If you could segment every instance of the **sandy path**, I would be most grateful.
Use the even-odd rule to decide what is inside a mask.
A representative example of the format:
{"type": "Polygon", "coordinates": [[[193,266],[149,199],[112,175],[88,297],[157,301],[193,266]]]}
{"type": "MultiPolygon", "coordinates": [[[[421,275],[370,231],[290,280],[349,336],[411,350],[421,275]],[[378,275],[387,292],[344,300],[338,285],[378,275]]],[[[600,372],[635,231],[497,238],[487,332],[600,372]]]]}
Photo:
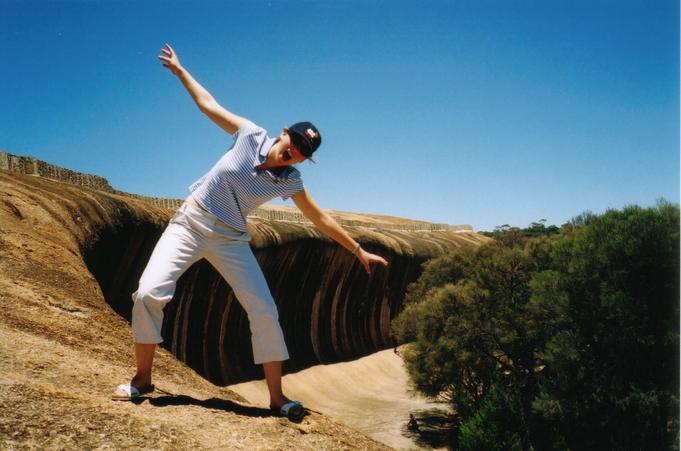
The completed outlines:
{"type": "MultiPolygon", "coordinates": [[[[385,350],[357,360],[329,365],[319,365],[284,377],[284,387],[288,396],[303,401],[307,408],[323,413],[355,429],[365,433],[376,440],[398,449],[413,449],[418,447],[412,440],[402,434],[409,417],[409,412],[433,408],[443,408],[440,404],[433,403],[409,393],[407,373],[401,358],[391,350],[385,350]]],[[[230,389],[257,405],[267,405],[269,399],[264,381],[254,381],[229,386],[230,389]]]]}

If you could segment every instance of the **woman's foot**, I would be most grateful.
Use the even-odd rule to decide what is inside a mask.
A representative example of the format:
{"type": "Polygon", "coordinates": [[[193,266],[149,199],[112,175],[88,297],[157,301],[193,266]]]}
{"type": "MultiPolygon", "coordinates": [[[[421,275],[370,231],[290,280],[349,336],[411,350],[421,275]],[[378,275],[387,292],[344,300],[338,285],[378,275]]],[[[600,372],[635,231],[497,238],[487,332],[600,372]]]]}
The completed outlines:
{"type": "Polygon", "coordinates": [[[139,397],[140,395],[153,392],[155,388],[151,381],[151,377],[146,377],[136,374],[129,384],[122,384],[116,387],[112,395],[112,400],[125,400],[130,401],[139,397]]]}
{"type": "Polygon", "coordinates": [[[285,397],[282,397],[275,402],[271,402],[270,407],[271,410],[274,414],[287,417],[290,421],[300,421],[305,415],[305,411],[303,406],[300,401],[292,401],[285,397]]]}
{"type": "Polygon", "coordinates": [[[138,388],[130,384],[122,384],[117,386],[112,395],[112,400],[126,401],[130,401],[134,400],[138,398],[142,395],[148,393],[153,392],[155,388],[153,385],[149,385],[142,387],[138,388]]]}

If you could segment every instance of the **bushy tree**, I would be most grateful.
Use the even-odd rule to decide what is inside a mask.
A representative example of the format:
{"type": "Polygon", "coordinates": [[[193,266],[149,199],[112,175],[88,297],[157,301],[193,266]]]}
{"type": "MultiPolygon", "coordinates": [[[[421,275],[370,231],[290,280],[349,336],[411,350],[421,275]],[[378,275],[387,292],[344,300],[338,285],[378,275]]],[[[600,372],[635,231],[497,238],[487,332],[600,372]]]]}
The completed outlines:
{"type": "Polygon", "coordinates": [[[569,447],[575,449],[669,449],[676,440],[673,431],[678,429],[679,281],[679,207],[661,202],[657,208],[628,207],[622,211],[610,211],[603,215],[580,218],[584,225],[556,245],[555,262],[561,276],[560,290],[568,297],[571,326],[548,341],[544,352],[547,365],[540,382],[540,390],[534,406],[535,411],[558,426],[569,447]]]}
{"type": "Polygon", "coordinates": [[[407,307],[392,325],[395,334],[400,341],[414,341],[404,358],[416,389],[428,395],[449,399],[458,415],[458,448],[466,449],[670,449],[678,431],[678,369],[679,207],[663,203],[656,208],[645,209],[632,207],[598,216],[587,214],[577,218],[558,235],[532,238],[517,230],[506,231],[489,244],[429,261],[420,280],[409,289],[407,307]]]}

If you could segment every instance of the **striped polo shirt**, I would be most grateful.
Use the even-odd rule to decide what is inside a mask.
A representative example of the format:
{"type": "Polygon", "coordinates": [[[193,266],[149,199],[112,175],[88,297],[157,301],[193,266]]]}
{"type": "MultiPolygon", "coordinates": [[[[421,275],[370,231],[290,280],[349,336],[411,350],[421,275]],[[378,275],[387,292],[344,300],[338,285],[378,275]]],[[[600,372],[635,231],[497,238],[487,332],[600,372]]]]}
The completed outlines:
{"type": "Polygon", "coordinates": [[[277,139],[268,137],[265,130],[247,120],[233,136],[235,140],[234,144],[207,173],[189,187],[194,199],[208,211],[230,226],[242,232],[246,232],[246,217],[252,210],[269,200],[277,196],[287,199],[304,188],[300,172],[292,166],[285,167],[278,175],[268,170],[259,170],[255,167],[265,162],[268,152],[277,139]]]}

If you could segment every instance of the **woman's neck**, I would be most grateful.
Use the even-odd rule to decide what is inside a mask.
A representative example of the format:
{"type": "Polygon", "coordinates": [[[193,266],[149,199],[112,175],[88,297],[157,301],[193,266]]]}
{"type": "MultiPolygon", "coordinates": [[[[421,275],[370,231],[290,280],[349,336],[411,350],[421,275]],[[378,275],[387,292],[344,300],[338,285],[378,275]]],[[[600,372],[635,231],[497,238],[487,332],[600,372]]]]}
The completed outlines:
{"type": "Polygon", "coordinates": [[[278,138],[273,145],[269,149],[265,162],[257,166],[257,169],[262,170],[268,170],[273,173],[277,175],[281,174],[281,173],[287,166],[273,166],[271,163],[271,155],[275,155],[277,151],[278,153],[280,142],[278,138]]]}

